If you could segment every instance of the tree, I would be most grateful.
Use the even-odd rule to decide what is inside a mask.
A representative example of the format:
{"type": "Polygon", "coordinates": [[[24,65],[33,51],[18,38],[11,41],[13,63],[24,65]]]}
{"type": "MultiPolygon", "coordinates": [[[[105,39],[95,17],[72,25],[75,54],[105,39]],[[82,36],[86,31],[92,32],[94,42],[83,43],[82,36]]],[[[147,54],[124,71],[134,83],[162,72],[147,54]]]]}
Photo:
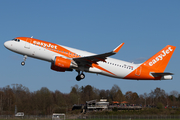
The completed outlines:
{"type": "Polygon", "coordinates": [[[7,111],[8,114],[12,113],[14,106],[15,99],[14,94],[12,90],[9,85],[7,86],[4,88],[3,87],[4,95],[4,106],[3,107],[5,111],[7,111]]]}
{"type": "Polygon", "coordinates": [[[110,97],[112,101],[117,101],[122,102],[124,99],[124,95],[122,93],[121,88],[120,90],[119,86],[115,85],[114,84],[110,91],[110,97]]]}
{"type": "Polygon", "coordinates": [[[99,93],[99,97],[102,98],[107,98],[108,97],[105,90],[100,90],[99,93]]]}
{"type": "Polygon", "coordinates": [[[52,101],[53,99],[51,98],[53,98],[51,93],[48,88],[44,87],[42,87],[38,92],[37,90],[36,95],[38,102],[39,100],[38,105],[39,109],[43,112],[41,114],[45,115],[46,114],[51,114],[52,109],[51,106],[53,102],[52,101]]]}
{"type": "Polygon", "coordinates": [[[85,89],[82,89],[81,93],[81,97],[83,101],[87,101],[95,99],[94,95],[96,94],[94,92],[92,86],[88,85],[83,88],[85,89]]]}
{"type": "Polygon", "coordinates": [[[128,91],[125,93],[125,97],[128,102],[131,102],[132,91],[128,91]]]}
{"type": "Polygon", "coordinates": [[[137,93],[136,92],[128,91],[127,91],[125,95],[127,101],[132,104],[138,104],[138,101],[139,97],[137,93]]]}
{"type": "Polygon", "coordinates": [[[178,99],[179,93],[176,91],[171,91],[170,94],[169,98],[170,98],[172,105],[173,106],[178,106],[179,104],[178,99]]]}
{"type": "Polygon", "coordinates": [[[137,93],[135,92],[133,93],[132,93],[131,97],[131,101],[133,104],[137,104],[138,102],[139,97],[137,93]]]}

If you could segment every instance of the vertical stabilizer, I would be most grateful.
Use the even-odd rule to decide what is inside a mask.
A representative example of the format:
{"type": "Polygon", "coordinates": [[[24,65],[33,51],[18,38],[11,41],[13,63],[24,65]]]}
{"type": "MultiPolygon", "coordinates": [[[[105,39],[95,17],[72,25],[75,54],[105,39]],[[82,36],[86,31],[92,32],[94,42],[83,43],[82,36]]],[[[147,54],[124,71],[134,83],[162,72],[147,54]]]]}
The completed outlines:
{"type": "Polygon", "coordinates": [[[164,72],[165,69],[172,55],[176,48],[175,46],[167,45],[167,46],[153,56],[142,64],[144,65],[151,69],[156,70],[160,72],[164,72]]]}

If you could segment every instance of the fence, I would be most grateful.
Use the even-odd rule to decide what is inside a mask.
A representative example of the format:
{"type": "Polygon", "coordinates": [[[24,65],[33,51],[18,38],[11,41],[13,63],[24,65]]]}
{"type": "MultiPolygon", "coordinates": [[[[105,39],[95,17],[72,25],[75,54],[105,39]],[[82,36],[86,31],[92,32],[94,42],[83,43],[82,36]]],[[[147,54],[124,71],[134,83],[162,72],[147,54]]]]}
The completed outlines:
{"type": "Polygon", "coordinates": [[[144,119],[149,119],[154,120],[165,119],[163,120],[168,119],[168,120],[173,119],[180,119],[180,115],[90,115],[86,116],[80,116],[76,119],[94,119],[98,120],[99,119],[103,120],[104,119],[109,120],[107,119],[114,120],[130,120],[137,119],[135,120],[141,119],[139,120],[144,119]]]}
{"type": "MultiPolygon", "coordinates": [[[[102,119],[107,120],[139,120],[137,119],[142,120],[148,119],[153,120],[170,120],[177,119],[175,120],[179,119],[180,120],[180,115],[91,115],[82,114],[78,115],[66,115],[66,120],[87,119],[87,120],[89,119],[94,120],[92,119],[97,120],[104,120],[102,119]]],[[[12,115],[0,115],[0,120],[3,119],[11,119],[11,120],[15,119],[19,119],[28,120],[28,119],[35,120],[50,120],[52,119],[52,115],[26,115],[23,117],[16,117],[12,115]]]]}
{"type": "Polygon", "coordinates": [[[13,115],[0,115],[0,120],[3,119],[32,119],[36,120],[43,119],[41,120],[46,119],[47,119],[51,120],[52,116],[53,115],[25,115],[22,117],[16,117],[13,115]]]}

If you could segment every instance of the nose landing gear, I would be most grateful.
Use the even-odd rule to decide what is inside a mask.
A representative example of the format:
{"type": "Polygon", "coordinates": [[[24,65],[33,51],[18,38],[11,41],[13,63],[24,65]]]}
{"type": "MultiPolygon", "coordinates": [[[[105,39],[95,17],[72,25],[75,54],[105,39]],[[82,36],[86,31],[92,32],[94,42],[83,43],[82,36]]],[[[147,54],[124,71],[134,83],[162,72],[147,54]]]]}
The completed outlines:
{"type": "Polygon", "coordinates": [[[85,78],[85,76],[83,72],[81,74],[80,71],[78,71],[78,76],[76,78],[77,81],[81,81],[80,80],[85,78]]]}
{"type": "Polygon", "coordinates": [[[24,60],[23,62],[22,60],[21,65],[24,66],[25,64],[24,60]]]}
{"type": "Polygon", "coordinates": [[[21,62],[21,65],[24,66],[25,64],[26,58],[27,60],[27,55],[24,55],[24,56],[23,60],[25,60],[21,62]]]}

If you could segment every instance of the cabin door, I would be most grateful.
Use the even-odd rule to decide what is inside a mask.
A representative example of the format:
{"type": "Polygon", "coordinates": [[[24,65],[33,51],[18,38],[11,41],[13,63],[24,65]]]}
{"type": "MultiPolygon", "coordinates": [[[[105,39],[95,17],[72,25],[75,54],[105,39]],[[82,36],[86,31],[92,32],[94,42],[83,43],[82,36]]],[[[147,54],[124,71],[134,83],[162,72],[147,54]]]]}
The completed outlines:
{"type": "Polygon", "coordinates": [[[142,66],[139,66],[136,70],[135,74],[136,76],[140,76],[142,68],[142,66]]]}
{"type": "Polygon", "coordinates": [[[30,49],[31,39],[32,38],[27,38],[25,44],[25,48],[30,49]]]}

